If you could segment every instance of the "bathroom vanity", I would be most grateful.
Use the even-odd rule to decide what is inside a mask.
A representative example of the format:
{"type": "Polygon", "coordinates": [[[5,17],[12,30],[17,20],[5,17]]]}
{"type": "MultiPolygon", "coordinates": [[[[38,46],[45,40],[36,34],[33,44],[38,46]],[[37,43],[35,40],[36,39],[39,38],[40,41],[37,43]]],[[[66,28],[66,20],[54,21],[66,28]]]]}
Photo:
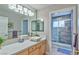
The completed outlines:
{"type": "Polygon", "coordinates": [[[41,38],[41,40],[37,42],[32,41],[30,40],[26,40],[23,42],[18,42],[5,46],[3,46],[0,50],[0,55],[45,55],[47,50],[47,42],[46,38],[41,38]]]}
{"type": "Polygon", "coordinates": [[[46,54],[46,49],[47,41],[46,40],[42,40],[41,42],[36,43],[36,44],[24,49],[25,50],[23,50],[20,51],[14,54],[18,55],[42,55],[46,54]]]}

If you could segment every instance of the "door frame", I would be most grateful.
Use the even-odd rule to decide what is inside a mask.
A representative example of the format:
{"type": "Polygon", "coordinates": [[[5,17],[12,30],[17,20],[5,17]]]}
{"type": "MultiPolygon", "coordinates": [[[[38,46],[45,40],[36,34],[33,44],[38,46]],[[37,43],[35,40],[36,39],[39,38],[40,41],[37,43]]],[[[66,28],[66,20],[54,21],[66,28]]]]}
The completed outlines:
{"type": "Polygon", "coordinates": [[[72,7],[65,8],[53,11],[49,13],[49,19],[50,17],[49,22],[49,52],[50,50],[49,54],[51,54],[52,50],[52,46],[51,37],[51,14],[54,13],[66,11],[70,11],[73,10],[73,16],[72,14],[73,19],[72,24],[74,24],[73,27],[73,31],[72,29],[73,32],[72,37],[73,38],[72,41],[72,52],[73,50],[72,54],[74,54],[74,48],[73,47],[74,43],[74,39],[75,35],[73,35],[75,33],[77,33],[77,21],[76,14],[77,16],[76,12],[77,14],[76,10],[76,6],[72,6],[72,7]]]}
{"type": "MultiPolygon", "coordinates": [[[[79,3],[77,6],[77,25],[78,37],[78,43],[79,41],[79,16],[78,18],[79,14],[79,3]]],[[[78,44],[78,51],[79,49],[79,42],[78,44]]]]}

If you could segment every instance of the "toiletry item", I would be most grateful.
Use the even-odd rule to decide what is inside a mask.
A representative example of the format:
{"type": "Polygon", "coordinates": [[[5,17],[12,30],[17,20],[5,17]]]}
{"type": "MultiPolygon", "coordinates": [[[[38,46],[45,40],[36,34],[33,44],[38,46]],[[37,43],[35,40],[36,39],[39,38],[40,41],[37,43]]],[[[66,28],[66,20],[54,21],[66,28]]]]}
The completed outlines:
{"type": "Polygon", "coordinates": [[[12,38],[17,38],[18,36],[17,31],[13,31],[12,36],[12,38]]]}

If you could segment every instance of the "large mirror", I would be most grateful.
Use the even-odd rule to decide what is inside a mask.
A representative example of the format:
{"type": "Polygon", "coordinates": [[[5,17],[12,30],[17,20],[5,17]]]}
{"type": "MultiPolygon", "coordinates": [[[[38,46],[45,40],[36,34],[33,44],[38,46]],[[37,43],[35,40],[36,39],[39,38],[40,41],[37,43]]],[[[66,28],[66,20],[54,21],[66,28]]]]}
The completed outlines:
{"type": "Polygon", "coordinates": [[[10,43],[16,42],[18,37],[22,35],[27,35],[30,30],[29,31],[30,27],[30,21],[31,19],[35,19],[35,9],[29,8],[29,5],[27,9],[27,5],[25,6],[26,5],[22,5],[18,4],[20,5],[16,4],[9,4],[11,5],[5,4],[1,4],[0,7],[0,37],[4,38],[5,43],[6,42],[4,45],[6,45],[10,43]]]}

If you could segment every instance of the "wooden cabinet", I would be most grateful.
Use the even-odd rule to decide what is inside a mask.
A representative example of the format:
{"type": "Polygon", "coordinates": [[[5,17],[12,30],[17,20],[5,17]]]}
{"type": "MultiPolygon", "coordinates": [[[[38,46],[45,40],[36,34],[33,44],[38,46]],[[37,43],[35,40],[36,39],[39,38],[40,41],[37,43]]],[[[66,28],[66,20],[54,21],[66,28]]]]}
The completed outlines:
{"type": "Polygon", "coordinates": [[[29,51],[29,55],[39,55],[39,52],[40,48],[39,43],[29,48],[28,53],[29,51]]]}
{"type": "Polygon", "coordinates": [[[42,41],[33,46],[29,47],[29,48],[24,50],[17,53],[15,54],[18,55],[45,55],[46,51],[46,45],[47,47],[46,42],[48,41],[45,40],[43,41],[42,41]]]}

